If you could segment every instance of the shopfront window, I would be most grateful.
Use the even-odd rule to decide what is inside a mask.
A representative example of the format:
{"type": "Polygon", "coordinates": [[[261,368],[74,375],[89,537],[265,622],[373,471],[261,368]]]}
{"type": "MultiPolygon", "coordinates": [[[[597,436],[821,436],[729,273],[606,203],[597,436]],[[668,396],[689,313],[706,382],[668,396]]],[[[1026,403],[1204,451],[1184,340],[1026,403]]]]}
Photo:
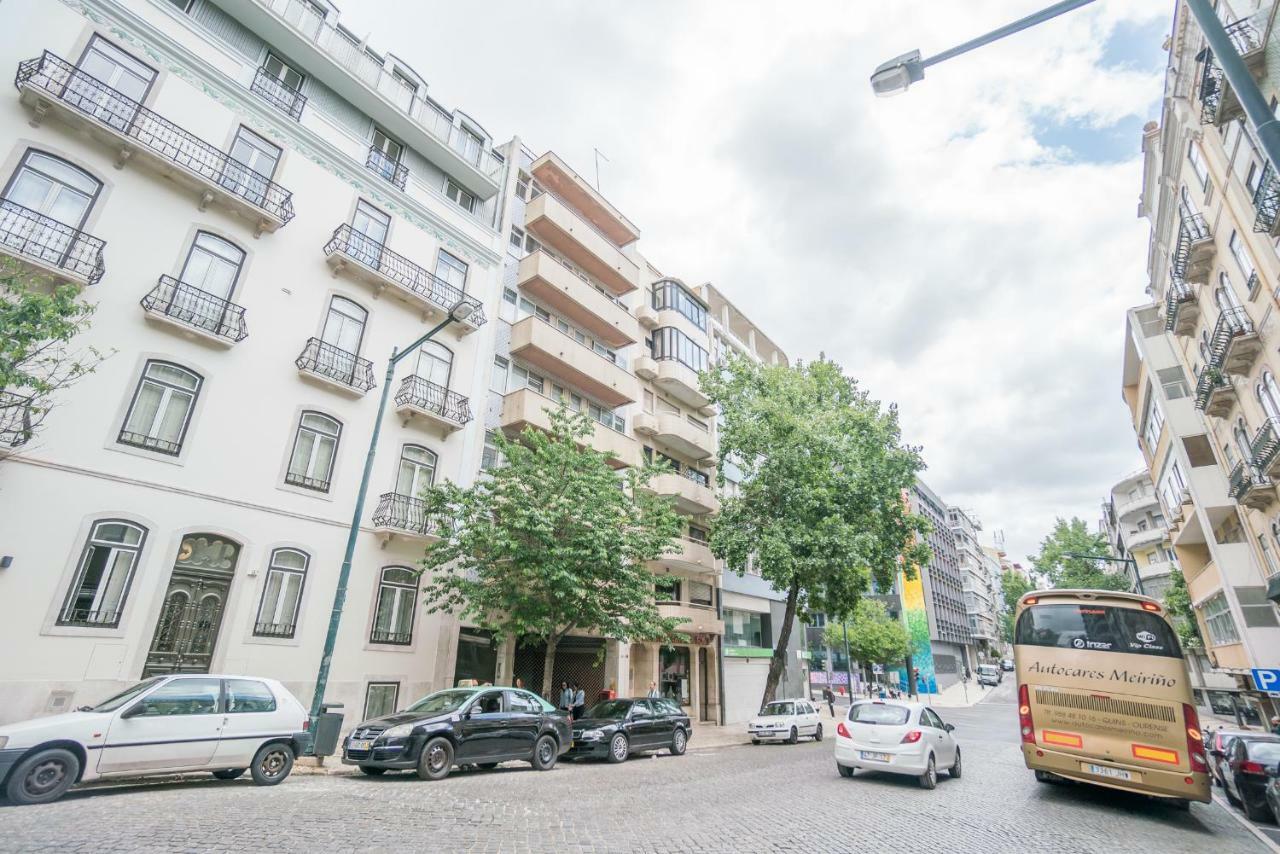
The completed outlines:
{"type": "Polygon", "coordinates": [[[769,646],[769,640],[766,635],[764,614],[735,610],[726,608],[723,613],[725,625],[724,645],[728,647],[753,647],[760,648],[769,646]]]}
{"type": "Polygon", "coordinates": [[[661,667],[660,690],[662,697],[675,700],[682,705],[691,705],[690,653],[687,647],[661,648],[660,663],[661,667]]]}

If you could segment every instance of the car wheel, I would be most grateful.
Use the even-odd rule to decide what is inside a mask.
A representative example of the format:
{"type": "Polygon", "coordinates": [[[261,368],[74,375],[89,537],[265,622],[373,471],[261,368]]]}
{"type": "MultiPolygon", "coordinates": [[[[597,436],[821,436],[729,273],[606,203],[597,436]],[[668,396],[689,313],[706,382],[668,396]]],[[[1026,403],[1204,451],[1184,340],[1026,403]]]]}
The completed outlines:
{"type": "Polygon", "coordinates": [[[535,770],[544,771],[550,770],[555,766],[558,755],[558,747],[554,738],[549,735],[543,735],[535,742],[534,753],[531,763],[535,770]]]}
{"type": "Polygon", "coordinates": [[[453,767],[454,749],[452,744],[447,738],[441,737],[432,738],[422,749],[417,765],[416,772],[421,780],[438,781],[447,777],[453,767]]]}
{"type": "Polygon", "coordinates": [[[962,772],[961,750],[957,745],[956,750],[954,765],[949,770],[949,777],[952,779],[957,779],[961,778],[962,772]]]}
{"type": "Polygon", "coordinates": [[[359,770],[364,774],[370,776],[379,776],[384,775],[387,769],[380,767],[365,765],[359,765],[359,770]]]}
{"type": "Polygon", "coordinates": [[[281,743],[273,743],[262,746],[256,753],[250,766],[252,778],[257,785],[270,786],[278,784],[289,776],[294,762],[294,753],[289,745],[281,743]]]}
{"type": "Polygon", "coordinates": [[[629,750],[629,745],[627,737],[621,733],[617,733],[612,738],[609,745],[608,760],[612,763],[619,763],[624,761],[628,758],[629,750]]]}
{"type": "Polygon", "coordinates": [[[1265,801],[1255,800],[1245,797],[1243,800],[1243,810],[1247,818],[1255,822],[1264,822],[1273,820],[1271,812],[1265,801]]]}
{"type": "Polygon", "coordinates": [[[757,738],[752,738],[750,742],[754,745],[758,745],[762,742],[757,738]]]}
{"type": "Polygon", "coordinates": [[[849,766],[845,766],[837,763],[837,768],[841,777],[846,778],[852,778],[855,774],[855,769],[849,766]]]}
{"type": "Polygon", "coordinates": [[[821,742],[823,739],[823,728],[821,724],[818,724],[814,736],[814,741],[821,742]]]}
{"type": "Polygon", "coordinates": [[[7,796],[11,803],[23,805],[47,803],[60,798],[77,778],[80,772],[80,761],[74,753],[65,749],[55,748],[38,752],[20,763],[11,772],[6,790],[7,796]]]}
{"type": "Polygon", "coordinates": [[[789,735],[787,741],[788,744],[796,744],[798,740],[798,733],[797,728],[793,726],[790,730],[789,735]]]}
{"type": "Polygon", "coordinates": [[[918,779],[921,787],[927,790],[931,790],[935,788],[937,784],[937,771],[934,756],[930,753],[926,770],[924,774],[920,775],[918,779]]]}
{"type": "Polygon", "coordinates": [[[215,778],[222,780],[232,780],[236,779],[245,773],[246,768],[240,768],[236,769],[225,769],[213,771],[212,774],[215,778]]]}
{"type": "Polygon", "coordinates": [[[687,736],[682,728],[677,728],[674,733],[670,749],[670,753],[677,756],[682,755],[686,752],[687,746],[687,736]]]}

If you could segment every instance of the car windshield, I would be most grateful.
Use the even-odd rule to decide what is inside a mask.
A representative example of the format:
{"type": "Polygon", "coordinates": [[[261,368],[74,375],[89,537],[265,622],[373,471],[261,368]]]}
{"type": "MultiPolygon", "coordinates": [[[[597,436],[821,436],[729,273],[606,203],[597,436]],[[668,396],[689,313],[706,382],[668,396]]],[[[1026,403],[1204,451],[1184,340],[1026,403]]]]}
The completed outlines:
{"type": "Polygon", "coordinates": [[[911,712],[907,707],[877,703],[862,703],[851,707],[849,714],[849,720],[858,723],[878,725],[901,725],[906,724],[911,712]]]}
{"type": "Polygon", "coordinates": [[[1250,760],[1259,762],[1268,765],[1274,765],[1280,762],[1280,742],[1267,742],[1257,741],[1248,743],[1246,751],[1250,760]]]}
{"type": "Polygon", "coordinates": [[[432,694],[419,700],[410,706],[406,711],[433,714],[444,714],[458,710],[463,704],[477,693],[477,689],[447,689],[432,694]]]}
{"type": "Polygon", "coordinates": [[[96,706],[89,708],[94,712],[110,712],[117,709],[135,697],[159,683],[164,677],[154,677],[131,687],[109,698],[96,706]]]}
{"type": "Polygon", "coordinates": [[[773,702],[766,705],[761,711],[761,716],[786,716],[795,714],[794,703],[790,702],[773,702]]]}
{"type": "Polygon", "coordinates": [[[997,673],[997,668],[993,665],[979,665],[977,669],[979,673],[988,674],[993,674],[997,673]]]}
{"type": "Polygon", "coordinates": [[[633,704],[630,700],[611,700],[597,703],[586,711],[585,717],[605,719],[624,719],[633,704]]]}
{"type": "Polygon", "coordinates": [[[1181,648],[1169,624],[1158,615],[1137,609],[1110,606],[1091,602],[1082,604],[1045,604],[1029,607],[1018,618],[1015,634],[1015,644],[1087,651],[1098,651],[1181,658],[1181,648]]]}

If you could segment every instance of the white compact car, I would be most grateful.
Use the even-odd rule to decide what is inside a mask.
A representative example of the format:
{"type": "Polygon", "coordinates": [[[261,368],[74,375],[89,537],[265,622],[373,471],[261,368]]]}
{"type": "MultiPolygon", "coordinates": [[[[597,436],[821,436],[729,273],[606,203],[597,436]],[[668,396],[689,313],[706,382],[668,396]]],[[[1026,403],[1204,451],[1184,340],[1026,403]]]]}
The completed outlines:
{"type": "Polygon", "coordinates": [[[950,778],[961,778],[961,751],[952,734],[955,726],[944,723],[932,709],[922,703],[888,700],[857,703],[850,708],[847,719],[838,724],[834,751],[837,768],[842,777],[853,777],[856,770],[871,770],[915,776],[923,788],[933,789],[937,783],[939,770],[948,770],[950,778]]]}
{"type": "Polygon", "coordinates": [[[758,715],[748,723],[748,732],[754,745],[764,741],[772,741],[781,740],[793,744],[801,737],[811,737],[816,741],[821,741],[823,737],[823,727],[816,707],[807,700],[797,699],[775,700],[765,706],[758,715]]]}
{"type": "Polygon", "coordinates": [[[61,797],[73,783],[98,779],[208,770],[221,779],[234,779],[248,770],[258,785],[274,785],[284,780],[292,769],[294,757],[309,747],[308,715],[301,703],[276,680],[247,676],[197,675],[154,676],[97,705],[73,712],[0,726],[0,789],[14,805],[46,803],[61,797]]]}

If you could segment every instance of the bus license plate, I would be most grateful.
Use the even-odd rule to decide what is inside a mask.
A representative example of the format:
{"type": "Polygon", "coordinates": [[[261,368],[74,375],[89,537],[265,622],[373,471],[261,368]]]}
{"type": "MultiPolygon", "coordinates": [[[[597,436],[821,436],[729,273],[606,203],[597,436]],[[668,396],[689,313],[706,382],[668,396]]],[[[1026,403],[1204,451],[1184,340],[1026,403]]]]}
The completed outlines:
{"type": "Polygon", "coordinates": [[[1134,774],[1126,770],[1091,764],[1083,764],[1084,770],[1094,775],[1129,781],[1134,780],[1134,774]]]}
{"type": "Polygon", "coordinates": [[[860,759],[884,762],[890,761],[890,757],[889,754],[877,752],[860,751],[860,759]]]}
{"type": "Polygon", "coordinates": [[[372,740],[350,740],[348,747],[349,750],[360,751],[367,751],[371,749],[372,744],[372,740]]]}

